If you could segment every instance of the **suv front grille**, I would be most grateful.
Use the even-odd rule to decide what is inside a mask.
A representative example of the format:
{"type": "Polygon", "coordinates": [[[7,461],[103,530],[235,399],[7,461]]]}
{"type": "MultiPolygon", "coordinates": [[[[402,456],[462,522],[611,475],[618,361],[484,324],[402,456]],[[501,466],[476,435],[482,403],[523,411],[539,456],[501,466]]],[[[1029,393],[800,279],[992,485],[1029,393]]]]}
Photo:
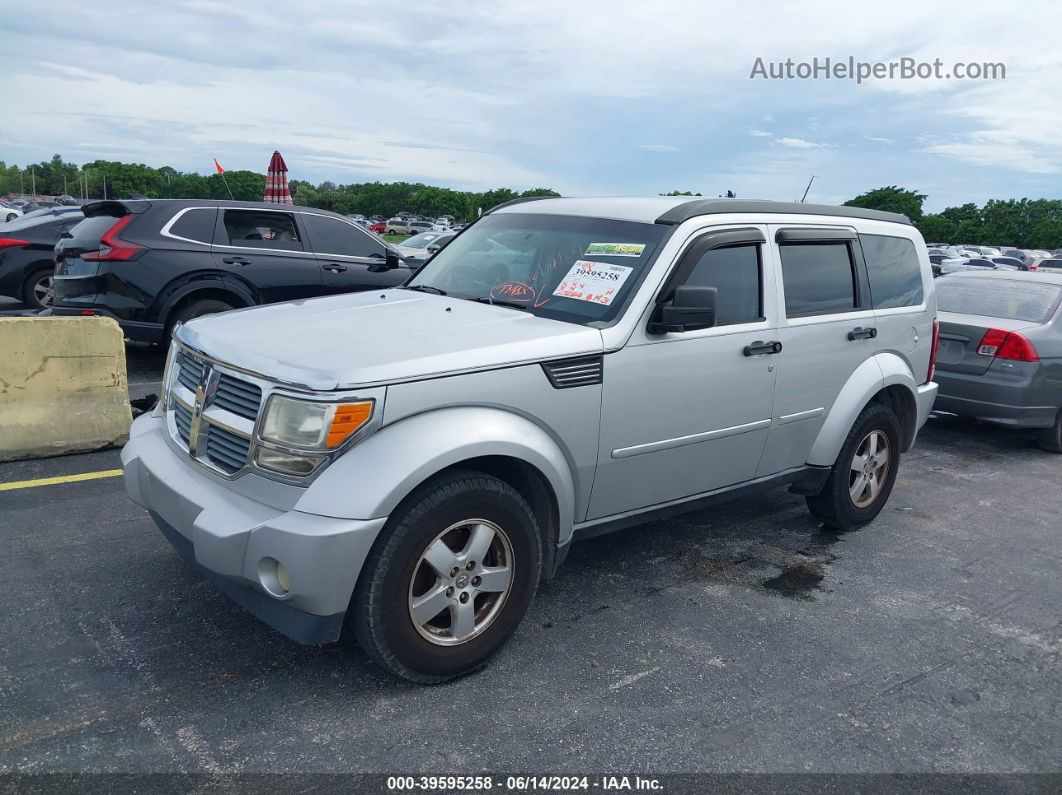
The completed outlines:
{"type": "Polygon", "coordinates": [[[200,464],[226,475],[234,475],[247,467],[250,456],[254,429],[263,399],[262,386],[231,371],[224,366],[207,361],[182,348],[176,356],[174,363],[176,371],[167,387],[168,394],[166,410],[173,420],[170,429],[172,441],[200,464]]]}
{"type": "Polygon", "coordinates": [[[225,374],[221,374],[219,380],[213,404],[246,418],[253,420],[257,418],[261,402],[262,394],[260,387],[225,374]]]}
{"type": "Polygon", "coordinates": [[[237,434],[218,426],[210,425],[207,430],[206,447],[206,457],[223,471],[230,474],[242,469],[247,462],[250,448],[250,439],[237,434]]]}

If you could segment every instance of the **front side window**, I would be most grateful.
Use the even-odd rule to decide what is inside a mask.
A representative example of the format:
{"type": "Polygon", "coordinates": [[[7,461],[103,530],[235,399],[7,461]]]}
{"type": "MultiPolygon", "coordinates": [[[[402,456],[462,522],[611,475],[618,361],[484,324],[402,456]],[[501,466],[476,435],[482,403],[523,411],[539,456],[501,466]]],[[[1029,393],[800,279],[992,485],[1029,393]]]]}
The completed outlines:
{"type": "Polygon", "coordinates": [[[293,215],[283,212],[244,210],[225,210],[224,221],[229,245],[254,248],[272,248],[284,250],[304,250],[293,215]]]}
{"type": "Polygon", "coordinates": [[[319,255],[334,255],[358,257],[383,256],[385,252],[384,247],[377,241],[352,224],[330,217],[312,214],[304,214],[303,219],[311,235],[314,252],[319,255]]]}
{"type": "Polygon", "coordinates": [[[577,323],[608,323],[619,315],[650,266],[670,228],[663,225],[578,216],[504,212],[486,215],[435,254],[407,285],[412,289],[439,290],[458,298],[514,306],[534,314],[577,323]]]}
{"type": "Polygon", "coordinates": [[[849,247],[845,242],[784,244],[780,246],[782,272],[784,287],[786,316],[793,317],[854,311],[857,305],[855,275],[849,247]]]}
{"type": "Polygon", "coordinates": [[[914,243],[906,238],[878,235],[860,235],[859,237],[867,269],[874,309],[880,309],[921,305],[924,295],[920,265],[914,243]]]}
{"type": "Polygon", "coordinates": [[[693,268],[685,283],[690,286],[715,287],[717,291],[716,326],[754,322],[763,319],[761,274],[759,246],[754,244],[713,249],[704,253],[693,268]]]}

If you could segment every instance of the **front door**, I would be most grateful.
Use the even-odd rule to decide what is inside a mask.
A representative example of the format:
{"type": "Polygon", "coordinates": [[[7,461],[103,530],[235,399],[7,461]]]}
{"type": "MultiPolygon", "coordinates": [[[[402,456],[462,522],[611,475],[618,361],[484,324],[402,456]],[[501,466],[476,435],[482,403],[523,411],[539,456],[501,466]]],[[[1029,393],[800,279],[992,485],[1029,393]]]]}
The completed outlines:
{"type": "Polygon", "coordinates": [[[718,297],[716,326],[702,330],[650,334],[646,323],[641,324],[623,350],[605,356],[599,462],[587,519],[596,519],[694,496],[754,478],[770,425],[774,395],[776,325],[775,290],[764,227],[716,228],[690,241],[662,291],[662,297],[681,284],[716,287],[718,297]]]}
{"type": "Polygon", "coordinates": [[[386,268],[387,247],[381,241],[355,224],[322,214],[306,212],[300,215],[309,235],[310,242],[322,272],[323,288],[326,293],[344,293],[391,287],[402,283],[411,274],[408,268],[386,268]]]}
{"type": "Polygon", "coordinates": [[[216,267],[247,285],[261,304],[320,296],[324,290],[321,270],[308,244],[293,212],[284,210],[244,209],[225,209],[219,214],[212,253],[216,267]]]}

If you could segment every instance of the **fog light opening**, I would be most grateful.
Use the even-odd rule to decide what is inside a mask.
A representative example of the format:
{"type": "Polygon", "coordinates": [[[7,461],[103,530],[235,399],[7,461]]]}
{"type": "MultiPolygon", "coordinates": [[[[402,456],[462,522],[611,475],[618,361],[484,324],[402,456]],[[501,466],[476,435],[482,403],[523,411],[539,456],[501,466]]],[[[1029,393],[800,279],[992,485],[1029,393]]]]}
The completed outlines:
{"type": "Polygon", "coordinates": [[[263,588],[269,595],[279,599],[284,598],[289,594],[291,587],[290,577],[285,567],[278,561],[270,556],[260,559],[258,566],[258,575],[259,581],[263,588]]]}

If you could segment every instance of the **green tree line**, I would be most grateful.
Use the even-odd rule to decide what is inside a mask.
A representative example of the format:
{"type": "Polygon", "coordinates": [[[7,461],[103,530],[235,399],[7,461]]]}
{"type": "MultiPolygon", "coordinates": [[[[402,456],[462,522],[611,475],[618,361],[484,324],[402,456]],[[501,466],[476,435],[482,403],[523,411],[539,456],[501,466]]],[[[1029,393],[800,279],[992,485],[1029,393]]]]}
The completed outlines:
{"type": "MultiPolygon", "coordinates": [[[[153,168],[148,165],[99,160],[79,166],[65,161],[57,153],[51,160],[23,167],[0,162],[0,195],[35,191],[43,196],[67,194],[80,198],[128,198],[136,193],[151,198],[183,198],[226,199],[230,194],[236,200],[261,201],[265,186],[265,174],[248,171],[226,171],[224,175],[182,172],[168,166],[153,168]]],[[[289,185],[296,204],[330,210],[344,214],[354,213],[392,215],[402,210],[433,217],[449,214],[460,220],[472,220],[479,209],[486,210],[503,202],[522,197],[560,195],[551,189],[540,188],[519,192],[505,187],[482,192],[461,191],[417,183],[400,182],[384,183],[379,182],[338,185],[328,180],[317,185],[303,180],[290,180],[289,185]]]]}
{"type": "Polygon", "coordinates": [[[876,189],[860,195],[844,204],[851,206],[897,212],[907,215],[928,242],[985,245],[1011,245],[1023,248],[1054,250],[1062,245],[1062,200],[1030,199],[990,200],[982,206],[972,203],[947,208],[939,213],[924,213],[922,207],[927,195],[893,185],[876,189]]]}
{"type": "MultiPolygon", "coordinates": [[[[264,190],[265,174],[248,171],[227,171],[225,175],[182,172],[168,166],[156,168],[141,164],[99,160],[79,166],[56,154],[51,160],[23,167],[0,162],[0,195],[31,191],[46,195],[66,194],[90,198],[144,196],[151,198],[229,198],[253,201],[261,200],[264,190]]],[[[894,185],[871,190],[848,201],[846,205],[906,213],[928,241],[988,245],[999,244],[1050,249],[1062,246],[1062,201],[1045,199],[991,200],[981,207],[972,202],[935,213],[922,212],[926,195],[894,185]]],[[[560,195],[545,187],[519,192],[508,188],[471,192],[407,182],[340,184],[327,181],[317,184],[302,180],[291,180],[290,184],[295,204],[348,213],[392,215],[403,210],[427,216],[451,215],[460,220],[470,220],[482,211],[514,198],[560,195]]],[[[686,191],[673,191],[666,195],[701,195],[686,191]]]]}

